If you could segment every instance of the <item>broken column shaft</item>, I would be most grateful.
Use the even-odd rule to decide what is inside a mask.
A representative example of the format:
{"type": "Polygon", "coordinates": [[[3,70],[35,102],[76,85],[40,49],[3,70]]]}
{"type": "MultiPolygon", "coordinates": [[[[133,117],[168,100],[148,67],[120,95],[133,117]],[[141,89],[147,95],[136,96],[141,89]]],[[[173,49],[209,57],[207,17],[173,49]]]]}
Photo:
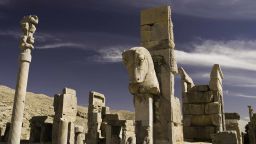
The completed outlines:
{"type": "Polygon", "coordinates": [[[22,125],[23,116],[25,104],[25,100],[27,85],[29,70],[29,68],[31,60],[31,49],[33,49],[34,39],[33,35],[36,29],[35,27],[38,23],[38,17],[36,16],[26,16],[22,19],[21,24],[21,26],[24,34],[21,39],[20,48],[21,48],[20,61],[20,65],[18,75],[16,88],[14,101],[13,108],[12,116],[10,133],[8,143],[11,144],[19,144],[21,135],[22,125]]]}

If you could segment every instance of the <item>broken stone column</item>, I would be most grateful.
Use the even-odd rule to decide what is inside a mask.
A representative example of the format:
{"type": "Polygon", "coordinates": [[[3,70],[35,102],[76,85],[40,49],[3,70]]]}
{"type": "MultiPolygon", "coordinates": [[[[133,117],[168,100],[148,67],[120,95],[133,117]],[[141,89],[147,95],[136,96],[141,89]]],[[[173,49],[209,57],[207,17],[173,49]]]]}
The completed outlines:
{"type": "Polygon", "coordinates": [[[69,124],[68,121],[63,118],[61,118],[59,123],[58,136],[57,144],[67,144],[68,140],[68,133],[69,127],[68,129],[69,124]]]}
{"type": "Polygon", "coordinates": [[[105,96],[102,94],[97,92],[91,91],[89,95],[89,99],[88,116],[88,131],[86,139],[86,143],[91,144],[98,144],[99,140],[103,138],[101,130],[101,126],[103,117],[103,113],[107,113],[108,108],[105,107],[105,96]]]}
{"type": "Polygon", "coordinates": [[[246,132],[247,132],[247,136],[249,139],[249,144],[256,144],[256,115],[253,111],[253,110],[252,106],[248,106],[249,111],[250,121],[248,122],[248,126],[246,132]]]}
{"type": "Polygon", "coordinates": [[[134,47],[122,53],[124,63],[127,69],[130,80],[129,89],[130,93],[134,95],[135,118],[136,126],[136,143],[140,144],[144,143],[153,144],[153,116],[154,118],[153,109],[153,101],[154,97],[158,96],[160,92],[159,85],[154,67],[153,60],[149,52],[146,48],[142,47],[134,47]]]}
{"type": "Polygon", "coordinates": [[[22,18],[21,25],[23,33],[20,44],[21,51],[20,56],[20,62],[18,75],[16,88],[14,101],[12,115],[11,126],[10,133],[8,141],[8,144],[19,144],[20,142],[21,133],[22,127],[23,116],[25,104],[25,100],[27,85],[29,70],[29,68],[31,60],[31,50],[35,47],[33,46],[34,42],[34,36],[33,36],[36,30],[36,27],[35,27],[38,23],[38,17],[33,15],[29,15],[22,18]]]}
{"type": "Polygon", "coordinates": [[[240,144],[244,143],[242,141],[242,134],[239,126],[240,116],[238,113],[225,113],[225,120],[226,130],[229,131],[235,131],[237,136],[238,142],[240,144]]]}
{"type": "Polygon", "coordinates": [[[54,108],[55,114],[53,124],[53,130],[52,135],[53,133],[52,139],[53,137],[53,143],[59,144],[63,144],[63,142],[66,142],[70,144],[74,144],[75,140],[75,129],[74,122],[76,121],[77,109],[77,102],[76,91],[72,89],[68,88],[64,88],[62,92],[62,94],[59,94],[55,95],[54,100],[54,108]]]}
{"type": "Polygon", "coordinates": [[[75,138],[76,136],[75,140],[75,144],[84,144],[84,132],[83,134],[84,128],[81,126],[76,126],[75,129],[75,138]]]}
{"type": "Polygon", "coordinates": [[[223,75],[220,69],[219,65],[214,65],[211,75],[210,85],[194,85],[193,81],[189,75],[185,71],[183,68],[179,68],[179,72],[181,76],[182,88],[183,115],[183,124],[184,140],[194,142],[201,141],[212,142],[212,136],[217,133],[225,130],[225,119],[223,107],[222,79],[223,75]]]}
{"type": "Polygon", "coordinates": [[[219,64],[214,64],[214,65],[211,72],[210,76],[210,80],[209,85],[211,91],[218,97],[218,101],[220,102],[221,106],[221,117],[222,121],[221,119],[222,124],[219,126],[219,130],[217,131],[224,131],[226,130],[225,121],[224,105],[223,92],[223,88],[222,88],[223,86],[222,81],[224,77],[224,76],[221,69],[219,64]]]}
{"type": "Polygon", "coordinates": [[[178,98],[174,96],[174,80],[175,76],[178,72],[174,49],[175,47],[173,29],[173,24],[171,18],[171,6],[163,6],[161,7],[143,10],[141,13],[141,45],[149,50],[153,58],[154,63],[157,77],[160,85],[160,95],[153,98],[154,116],[154,143],[165,144],[178,144],[183,143],[183,134],[181,117],[181,113],[180,102],[178,98]]]}

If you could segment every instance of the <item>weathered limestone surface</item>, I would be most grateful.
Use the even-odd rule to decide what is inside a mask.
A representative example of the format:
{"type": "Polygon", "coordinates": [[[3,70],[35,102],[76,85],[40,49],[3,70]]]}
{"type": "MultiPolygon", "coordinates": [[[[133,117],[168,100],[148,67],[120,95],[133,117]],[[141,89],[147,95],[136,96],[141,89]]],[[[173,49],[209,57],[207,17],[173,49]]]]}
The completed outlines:
{"type": "Polygon", "coordinates": [[[84,135],[85,137],[84,132],[84,128],[81,126],[76,126],[75,129],[75,144],[84,144],[84,140],[85,138],[84,135]]]}
{"type": "MultiPolygon", "coordinates": [[[[94,144],[98,144],[100,140],[101,139],[103,138],[101,130],[101,126],[103,118],[102,116],[104,115],[103,112],[104,112],[103,109],[105,106],[105,96],[102,94],[97,92],[91,91],[89,95],[89,101],[88,118],[88,131],[86,139],[86,143],[94,144]]],[[[105,111],[105,113],[108,113],[108,111],[105,111]]],[[[105,109],[107,109],[106,107],[105,109]]]]}
{"type": "Polygon", "coordinates": [[[240,144],[244,143],[242,141],[242,135],[239,125],[240,115],[237,113],[225,113],[225,117],[226,129],[228,131],[235,131],[237,136],[238,142],[240,144]]]}
{"type": "Polygon", "coordinates": [[[210,142],[212,141],[212,137],[215,133],[220,132],[225,130],[225,119],[223,107],[223,102],[222,83],[223,75],[220,69],[219,65],[214,65],[211,74],[211,79],[209,85],[194,85],[193,81],[189,75],[185,71],[183,68],[179,68],[179,72],[181,76],[182,87],[183,115],[183,121],[184,127],[183,129],[184,133],[184,137],[186,140],[194,142],[199,141],[203,141],[210,142]]]}
{"type": "Polygon", "coordinates": [[[56,94],[54,98],[54,109],[55,113],[54,117],[52,135],[53,133],[53,140],[52,138],[53,143],[60,144],[67,143],[74,144],[75,140],[75,127],[74,122],[76,121],[77,109],[77,102],[76,91],[72,89],[68,88],[64,88],[62,92],[62,94],[56,94]]]}
{"type": "Polygon", "coordinates": [[[218,133],[214,135],[213,142],[213,144],[239,144],[237,136],[237,133],[234,131],[226,131],[222,132],[218,132],[218,133]]]}
{"type": "MultiPolygon", "coordinates": [[[[53,101],[53,97],[48,96],[43,94],[38,94],[27,92],[25,105],[25,109],[23,123],[21,139],[28,144],[28,141],[40,143],[40,134],[46,135],[45,136],[43,141],[46,142],[48,141],[47,138],[52,139],[51,132],[48,131],[52,127],[54,112],[53,101]],[[46,133],[40,131],[41,126],[49,128],[46,133]]],[[[0,138],[0,142],[7,142],[8,138],[8,132],[10,128],[8,123],[10,123],[11,119],[12,108],[14,96],[15,91],[8,87],[0,85],[0,127],[1,131],[0,138]]],[[[75,127],[80,126],[84,128],[84,130],[82,138],[84,139],[84,133],[87,132],[87,108],[85,107],[78,106],[78,111],[76,116],[75,127]]],[[[134,119],[134,113],[132,112],[121,110],[112,110],[111,108],[110,113],[117,114],[119,119],[126,120],[126,119],[130,120],[134,119]]]]}
{"type": "Polygon", "coordinates": [[[141,143],[145,143],[153,144],[153,105],[153,101],[154,97],[158,95],[160,91],[158,81],[156,75],[152,58],[148,50],[142,47],[135,47],[126,51],[122,54],[124,63],[127,69],[130,80],[129,88],[130,92],[134,95],[135,117],[136,125],[136,143],[140,144],[141,143]]]}
{"type": "Polygon", "coordinates": [[[178,72],[175,54],[174,51],[175,46],[174,39],[173,28],[173,24],[171,18],[171,9],[169,5],[161,7],[143,10],[141,13],[141,45],[149,50],[152,56],[155,67],[156,74],[160,85],[160,94],[156,97],[154,97],[154,127],[154,143],[165,144],[178,144],[183,143],[183,137],[181,117],[181,111],[179,99],[174,96],[174,80],[175,76],[178,72]]]}
{"type": "Polygon", "coordinates": [[[29,70],[29,68],[31,60],[31,50],[35,47],[33,46],[34,42],[34,38],[33,36],[36,30],[36,27],[35,27],[38,23],[38,17],[33,15],[29,15],[31,16],[24,16],[21,22],[21,26],[23,33],[20,44],[21,53],[20,54],[20,58],[19,69],[16,87],[15,96],[13,107],[11,123],[10,131],[9,135],[8,144],[19,144],[21,139],[21,134],[23,117],[24,113],[25,104],[25,100],[27,85],[29,70]]]}
{"type": "Polygon", "coordinates": [[[246,133],[245,138],[248,143],[249,141],[249,144],[256,144],[256,114],[255,114],[253,109],[252,106],[248,106],[249,112],[249,116],[250,120],[247,125],[246,128],[246,133]]]}

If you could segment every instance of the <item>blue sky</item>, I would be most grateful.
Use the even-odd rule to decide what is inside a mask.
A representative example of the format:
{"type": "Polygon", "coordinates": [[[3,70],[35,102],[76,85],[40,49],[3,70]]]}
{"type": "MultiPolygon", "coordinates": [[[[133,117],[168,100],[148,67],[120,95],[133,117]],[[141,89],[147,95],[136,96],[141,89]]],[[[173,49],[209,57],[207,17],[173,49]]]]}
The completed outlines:
{"type": "MultiPolygon", "coordinates": [[[[121,62],[121,52],[126,49],[139,45],[140,40],[139,31],[140,11],[145,8],[156,7],[162,5],[171,5],[173,13],[174,30],[178,65],[183,67],[193,79],[196,84],[208,84],[212,65],[216,63],[220,64],[224,73],[224,89],[225,111],[230,112],[239,112],[243,118],[248,117],[247,105],[254,105],[256,102],[255,90],[256,86],[256,51],[255,47],[256,43],[256,0],[217,0],[213,1],[199,0],[120,0],[54,0],[50,1],[40,0],[0,0],[0,46],[1,50],[0,57],[0,83],[15,88],[19,52],[18,41],[21,33],[19,22],[24,15],[31,14],[35,14],[39,16],[39,22],[38,29],[35,35],[36,41],[29,77],[28,90],[38,93],[44,93],[51,96],[60,92],[63,87],[70,87],[77,90],[78,102],[82,105],[88,105],[88,94],[91,89],[105,94],[108,106],[117,109],[124,109],[133,110],[132,96],[128,93],[128,76],[124,67],[121,62]]],[[[176,77],[176,96],[181,96],[179,76],[176,77]]]]}

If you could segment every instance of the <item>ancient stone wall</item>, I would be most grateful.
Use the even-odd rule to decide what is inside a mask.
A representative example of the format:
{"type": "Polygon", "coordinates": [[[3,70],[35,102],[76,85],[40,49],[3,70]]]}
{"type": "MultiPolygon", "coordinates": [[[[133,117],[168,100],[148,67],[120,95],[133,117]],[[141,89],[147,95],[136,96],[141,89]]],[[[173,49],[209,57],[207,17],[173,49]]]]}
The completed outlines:
{"type": "MultiPolygon", "coordinates": [[[[30,140],[34,142],[36,141],[36,135],[33,131],[38,131],[38,133],[40,129],[33,129],[35,128],[39,128],[41,124],[45,124],[46,125],[43,125],[47,127],[47,123],[51,123],[52,125],[54,113],[53,100],[53,98],[46,95],[27,92],[25,106],[25,112],[23,122],[22,133],[21,137],[22,141],[26,141],[28,142],[30,140]]],[[[0,127],[1,131],[0,136],[0,142],[6,142],[8,138],[8,130],[9,130],[8,126],[11,120],[12,107],[14,96],[14,90],[8,87],[0,85],[0,127]]],[[[78,112],[76,118],[75,124],[82,126],[87,132],[87,108],[86,108],[79,106],[78,108],[78,112]]]]}
{"type": "MultiPolygon", "coordinates": [[[[184,70],[183,68],[180,68],[179,71],[181,75],[183,93],[182,91],[183,111],[183,122],[184,126],[183,128],[184,134],[184,138],[189,141],[206,141],[211,142],[213,134],[225,130],[224,124],[223,113],[223,104],[222,91],[216,88],[222,88],[222,84],[223,83],[219,84],[219,79],[222,80],[222,76],[217,78],[213,80],[213,76],[211,76],[210,85],[194,85],[192,80],[184,70]]],[[[221,73],[220,69],[215,70],[216,68],[216,64],[211,71],[213,71],[211,75],[214,75],[216,71],[216,73],[221,73]]],[[[220,76],[220,74],[216,75],[220,76]]]]}

